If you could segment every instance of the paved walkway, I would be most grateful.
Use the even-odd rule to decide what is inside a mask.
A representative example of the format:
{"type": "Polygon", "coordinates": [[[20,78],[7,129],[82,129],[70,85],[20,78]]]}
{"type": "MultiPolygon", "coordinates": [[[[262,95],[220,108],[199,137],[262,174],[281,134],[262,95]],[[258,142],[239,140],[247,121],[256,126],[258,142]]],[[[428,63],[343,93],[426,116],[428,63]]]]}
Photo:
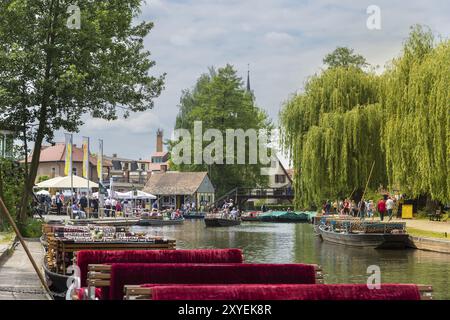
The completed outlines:
{"type": "MultiPolygon", "coordinates": [[[[47,300],[47,299],[38,277],[22,246],[18,245],[12,256],[7,259],[0,267],[0,300],[47,300]]],[[[44,251],[39,241],[26,241],[27,245],[35,260],[39,267],[42,265],[44,255],[44,251]]]]}

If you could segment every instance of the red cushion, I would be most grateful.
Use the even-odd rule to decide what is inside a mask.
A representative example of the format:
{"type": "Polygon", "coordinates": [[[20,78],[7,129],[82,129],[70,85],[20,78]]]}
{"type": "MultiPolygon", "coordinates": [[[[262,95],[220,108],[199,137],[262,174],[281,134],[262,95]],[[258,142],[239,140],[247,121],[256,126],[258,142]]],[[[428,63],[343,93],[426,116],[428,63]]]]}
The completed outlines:
{"type": "Polygon", "coordinates": [[[420,295],[416,285],[390,285],[386,284],[379,290],[369,290],[366,285],[239,285],[217,286],[157,286],[152,288],[152,300],[194,300],[198,301],[203,300],[245,300],[249,301],[260,300],[420,300],[420,295]]]}
{"type": "Polygon", "coordinates": [[[365,285],[360,285],[343,284],[339,285],[328,285],[331,300],[420,300],[421,298],[417,285],[403,284],[383,284],[380,289],[370,289],[365,285]]]}
{"type": "Polygon", "coordinates": [[[151,250],[135,251],[131,250],[121,251],[81,251],[77,253],[77,264],[80,269],[81,275],[80,274],[81,286],[87,286],[87,281],[88,265],[93,264],[129,263],[243,263],[243,254],[241,249],[221,249],[219,250],[151,250]]]}
{"type": "Polygon", "coordinates": [[[283,284],[315,284],[316,280],[315,275],[315,265],[293,264],[119,264],[112,264],[111,276],[110,299],[115,300],[122,300],[124,295],[124,285],[138,285],[147,283],[154,284],[169,284],[173,283],[178,284],[283,284]]]}

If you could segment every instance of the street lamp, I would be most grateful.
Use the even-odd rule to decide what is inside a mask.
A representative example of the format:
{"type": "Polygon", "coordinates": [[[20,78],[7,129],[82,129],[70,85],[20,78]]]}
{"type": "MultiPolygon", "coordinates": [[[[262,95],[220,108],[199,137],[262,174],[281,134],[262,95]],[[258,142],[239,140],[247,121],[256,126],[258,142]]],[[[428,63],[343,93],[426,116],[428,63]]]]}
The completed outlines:
{"type": "Polygon", "coordinates": [[[3,130],[5,129],[1,130],[0,131],[0,158],[12,158],[13,156],[13,138],[14,132],[9,130],[3,130]]]}

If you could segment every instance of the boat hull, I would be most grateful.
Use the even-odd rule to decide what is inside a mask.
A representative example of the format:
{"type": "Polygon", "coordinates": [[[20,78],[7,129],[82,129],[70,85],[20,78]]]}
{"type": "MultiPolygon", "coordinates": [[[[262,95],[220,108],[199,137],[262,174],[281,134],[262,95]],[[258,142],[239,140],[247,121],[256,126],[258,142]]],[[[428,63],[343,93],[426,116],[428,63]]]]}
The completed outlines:
{"type": "Polygon", "coordinates": [[[199,212],[198,213],[194,213],[183,215],[184,219],[204,219],[206,215],[205,213],[199,212]]]}
{"type": "Polygon", "coordinates": [[[158,226],[177,225],[181,225],[183,224],[185,220],[184,219],[172,220],[168,220],[148,219],[143,219],[138,222],[139,227],[140,226],[158,226]]]}
{"type": "Polygon", "coordinates": [[[43,267],[47,284],[55,300],[65,300],[65,296],[67,292],[68,289],[67,284],[70,276],[58,274],[54,272],[50,271],[44,259],[43,266],[43,267]]]}
{"type": "Polygon", "coordinates": [[[241,224],[241,221],[239,220],[224,219],[216,218],[205,218],[205,221],[206,227],[224,227],[237,226],[241,224]]]}
{"type": "Polygon", "coordinates": [[[321,228],[317,228],[320,235],[323,240],[327,242],[344,245],[356,247],[366,248],[385,249],[402,249],[406,248],[409,238],[408,234],[360,234],[338,233],[324,230],[321,228]]]}

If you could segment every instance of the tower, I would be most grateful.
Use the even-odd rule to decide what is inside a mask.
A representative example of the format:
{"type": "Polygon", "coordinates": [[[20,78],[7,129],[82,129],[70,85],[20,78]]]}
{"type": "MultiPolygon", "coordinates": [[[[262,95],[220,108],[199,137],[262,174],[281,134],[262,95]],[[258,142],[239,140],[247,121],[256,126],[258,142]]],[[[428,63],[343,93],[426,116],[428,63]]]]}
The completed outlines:
{"type": "Polygon", "coordinates": [[[250,75],[250,66],[248,63],[248,69],[247,84],[247,92],[250,93],[251,93],[250,75]]]}
{"type": "Polygon", "coordinates": [[[157,137],[156,152],[163,152],[163,131],[160,129],[158,129],[157,132],[157,137]]]}

